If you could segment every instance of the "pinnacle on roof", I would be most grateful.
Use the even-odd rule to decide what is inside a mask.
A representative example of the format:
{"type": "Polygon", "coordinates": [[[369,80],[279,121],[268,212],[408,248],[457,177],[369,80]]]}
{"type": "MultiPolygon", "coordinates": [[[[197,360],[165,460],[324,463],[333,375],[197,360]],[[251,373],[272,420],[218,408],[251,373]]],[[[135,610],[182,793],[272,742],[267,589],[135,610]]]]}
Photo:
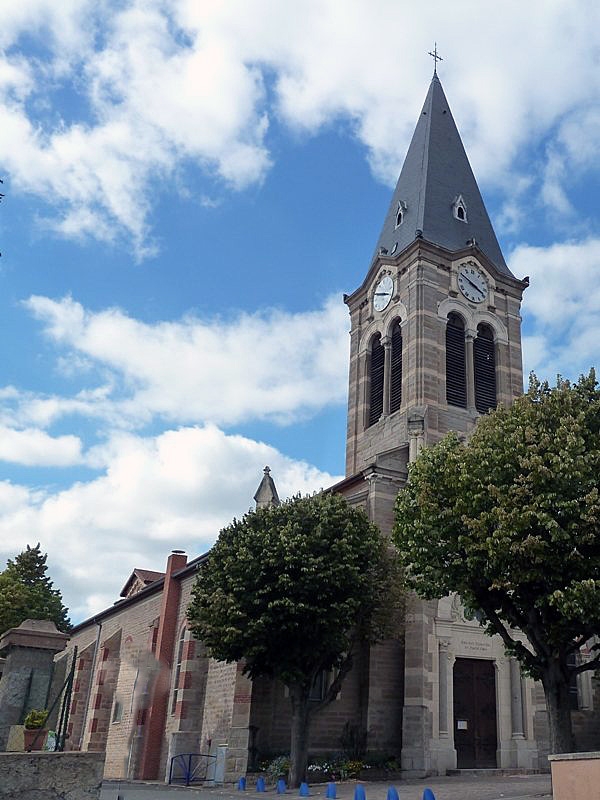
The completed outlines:
{"type": "Polygon", "coordinates": [[[397,255],[418,237],[451,251],[461,250],[470,245],[476,245],[501,273],[512,277],[502,254],[442,87],[435,71],[410,144],[374,254],[397,255]]]}
{"type": "Polygon", "coordinates": [[[264,475],[253,499],[255,500],[257,510],[261,508],[268,507],[274,505],[279,506],[280,502],[274,481],[270,474],[270,469],[267,465],[264,469],[264,475]]]}

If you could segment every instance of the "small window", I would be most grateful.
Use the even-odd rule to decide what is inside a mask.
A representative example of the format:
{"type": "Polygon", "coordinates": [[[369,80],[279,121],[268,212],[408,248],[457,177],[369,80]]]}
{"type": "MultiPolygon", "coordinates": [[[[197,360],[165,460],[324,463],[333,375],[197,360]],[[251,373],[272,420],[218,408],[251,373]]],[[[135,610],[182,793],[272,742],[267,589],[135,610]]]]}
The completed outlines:
{"type": "Polygon", "coordinates": [[[120,700],[115,700],[113,708],[112,721],[113,723],[117,723],[122,720],[123,712],[123,705],[120,700]]]}
{"type": "MultiPolygon", "coordinates": [[[[570,674],[568,694],[569,692],[569,706],[572,711],[579,711],[579,702],[578,689],[577,674],[570,674]]],[[[578,658],[576,653],[571,653],[567,658],[567,665],[572,668],[576,667],[578,663],[578,658]]]]}
{"type": "Polygon", "coordinates": [[[406,203],[403,201],[399,201],[398,206],[396,213],[395,224],[395,228],[397,228],[403,223],[404,219],[404,213],[407,207],[406,203]]]}
{"type": "Polygon", "coordinates": [[[455,200],[452,207],[454,217],[460,221],[467,222],[467,210],[466,205],[461,195],[459,195],[455,200]]]}
{"type": "Polygon", "coordinates": [[[177,654],[177,658],[173,685],[173,689],[170,714],[175,714],[179,698],[180,690],[179,684],[180,680],[186,632],[186,628],[184,627],[181,633],[178,645],[177,654]]]}
{"type": "Polygon", "coordinates": [[[323,669],[317,674],[310,691],[309,700],[315,702],[319,702],[325,698],[329,685],[330,671],[323,669]]]}

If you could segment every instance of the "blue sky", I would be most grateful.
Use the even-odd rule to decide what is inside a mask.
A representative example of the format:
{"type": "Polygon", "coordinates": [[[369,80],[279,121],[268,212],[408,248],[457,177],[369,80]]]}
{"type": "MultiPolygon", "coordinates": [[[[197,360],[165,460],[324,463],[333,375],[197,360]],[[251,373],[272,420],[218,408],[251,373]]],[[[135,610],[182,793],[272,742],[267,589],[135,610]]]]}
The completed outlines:
{"type": "Polygon", "coordinates": [[[600,222],[597,209],[600,155],[600,8],[587,0],[519,3],[432,2],[421,8],[396,0],[197,1],[193,0],[4,0],[0,5],[0,170],[6,196],[0,207],[0,349],[0,558],[40,541],[75,620],[112,603],[133,567],[161,569],[171,548],[184,548],[192,556],[207,550],[221,526],[250,507],[264,464],[271,465],[281,496],[326,486],[343,474],[348,336],[342,293],[356,289],[368,267],[390,195],[431,78],[433,39],[444,57],[438,71],[505,255],[515,275],[531,277],[524,310],[524,366],[551,380],[559,372],[572,378],[597,363],[600,349],[600,222]]]}

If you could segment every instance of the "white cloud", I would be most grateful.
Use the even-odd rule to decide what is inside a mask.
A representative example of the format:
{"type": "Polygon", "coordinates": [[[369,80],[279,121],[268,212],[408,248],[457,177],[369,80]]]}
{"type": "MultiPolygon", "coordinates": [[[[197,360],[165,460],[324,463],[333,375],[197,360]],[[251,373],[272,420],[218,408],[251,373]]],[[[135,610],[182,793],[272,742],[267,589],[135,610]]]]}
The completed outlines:
{"type": "Polygon", "coordinates": [[[70,466],[82,463],[81,440],[73,435],[66,435],[53,437],[38,429],[30,429],[19,430],[0,425],[0,460],[16,463],[28,466],[70,466]]]}
{"type": "Polygon", "coordinates": [[[85,358],[87,369],[91,361],[113,377],[92,391],[83,391],[73,398],[25,396],[21,404],[22,421],[45,426],[62,414],[78,413],[102,417],[128,425],[146,422],[156,415],[179,422],[209,421],[229,425],[253,418],[289,422],[345,400],[347,378],[348,326],[347,311],[338,298],[331,298],[321,310],[293,314],[275,310],[255,314],[241,313],[230,319],[203,320],[191,317],[175,322],[143,323],[116,309],[92,313],[68,297],[60,301],[38,296],[30,298],[26,306],[44,323],[46,335],[68,352],[59,359],[63,372],[71,352],[75,359],[85,358]]]}
{"type": "Polygon", "coordinates": [[[149,439],[119,433],[90,453],[89,458],[104,474],[88,482],[80,482],[60,492],[33,491],[0,481],[0,553],[7,558],[39,540],[44,551],[49,552],[49,571],[77,620],[113,603],[134,566],[162,570],[170,549],[184,548],[192,558],[209,549],[221,527],[253,506],[252,498],[262,476],[263,466],[270,465],[281,498],[300,492],[311,492],[339,480],[304,463],[289,459],[274,448],[238,435],[228,436],[212,425],[168,431],[149,439]]]}
{"type": "Polygon", "coordinates": [[[591,0],[580,0],[576,7],[560,0],[507,0],[503,3],[437,2],[415,7],[406,0],[298,0],[292,5],[275,0],[230,0],[226,3],[199,3],[194,0],[105,0],[99,4],[81,0],[29,0],[0,4],[0,41],[5,49],[0,65],[0,157],[16,188],[47,198],[58,216],[48,222],[64,237],[91,236],[112,243],[125,232],[140,257],[156,252],[148,222],[153,200],[149,182],[176,174],[180,166],[191,161],[237,190],[263,178],[271,163],[265,134],[273,122],[312,133],[336,120],[347,121],[368,152],[374,171],[387,182],[394,181],[424,94],[425,65],[433,28],[446,31],[440,72],[451,93],[452,106],[479,178],[509,190],[524,168],[515,165],[529,138],[547,142],[546,156],[526,160],[526,179],[534,180],[547,204],[568,208],[567,189],[572,166],[596,160],[600,78],[595,61],[595,32],[600,30],[600,6],[591,0]],[[42,46],[36,58],[27,59],[20,50],[25,32],[42,46]],[[74,94],[80,104],[69,108],[52,105],[60,88],[74,94]]]}
{"type": "Polygon", "coordinates": [[[519,276],[530,275],[531,287],[525,292],[523,308],[526,331],[524,345],[525,371],[535,370],[539,376],[551,379],[558,373],[571,378],[587,372],[591,366],[600,367],[600,239],[590,238],[584,241],[553,245],[549,247],[520,246],[511,254],[510,265],[514,273],[519,276]]]}

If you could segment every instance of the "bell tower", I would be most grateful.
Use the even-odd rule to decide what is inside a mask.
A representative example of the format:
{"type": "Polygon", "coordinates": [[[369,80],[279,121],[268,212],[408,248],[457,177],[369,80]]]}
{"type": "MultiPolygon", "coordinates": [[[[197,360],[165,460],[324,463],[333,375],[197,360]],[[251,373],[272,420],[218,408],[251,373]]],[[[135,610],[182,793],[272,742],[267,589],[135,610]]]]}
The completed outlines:
{"type": "Polygon", "coordinates": [[[507,267],[437,74],[434,72],[366,277],[361,286],[345,299],[351,316],[351,344],[346,462],[346,476],[355,475],[383,459],[401,469],[416,456],[423,445],[435,442],[451,429],[467,435],[481,414],[501,403],[509,403],[522,392],[520,305],[528,280],[517,280],[507,267]]]}
{"type": "MultiPolygon", "coordinates": [[[[395,498],[407,480],[407,467],[423,446],[435,443],[451,430],[467,436],[481,415],[500,404],[508,404],[522,392],[520,304],[529,279],[519,280],[511,273],[502,254],[438,76],[435,71],[363,284],[345,299],[352,317],[346,461],[346,477],[337,487],[352,503],[363,504],[371,520],[388,536],[393,526],[395,498]]],[[[513,685],[506,677],[509,666],[501,644],[493,643],[475,623],[464,620],[451,598],[438,602],[412,598],[401,637],[371,648],[365,658],[371,677],[364,714],[370,749],[399,749],[405,775],[443,774],[460,763],[460,735],[471,724],[461,716],[458,682],[456,706],[453,701],[454,661],[471,668],[476,654],[494,683],[497,665],[499,708],[510,708],[510,687],[520,688],[518,673],[513,685]]],[[[516,750],[505,711],[498,729],[498,766],[518,766],[532,764],[534,744],[523,738],[516,750]]],[[[473,725],[473,736],[482,733],[473,725]]]]}

